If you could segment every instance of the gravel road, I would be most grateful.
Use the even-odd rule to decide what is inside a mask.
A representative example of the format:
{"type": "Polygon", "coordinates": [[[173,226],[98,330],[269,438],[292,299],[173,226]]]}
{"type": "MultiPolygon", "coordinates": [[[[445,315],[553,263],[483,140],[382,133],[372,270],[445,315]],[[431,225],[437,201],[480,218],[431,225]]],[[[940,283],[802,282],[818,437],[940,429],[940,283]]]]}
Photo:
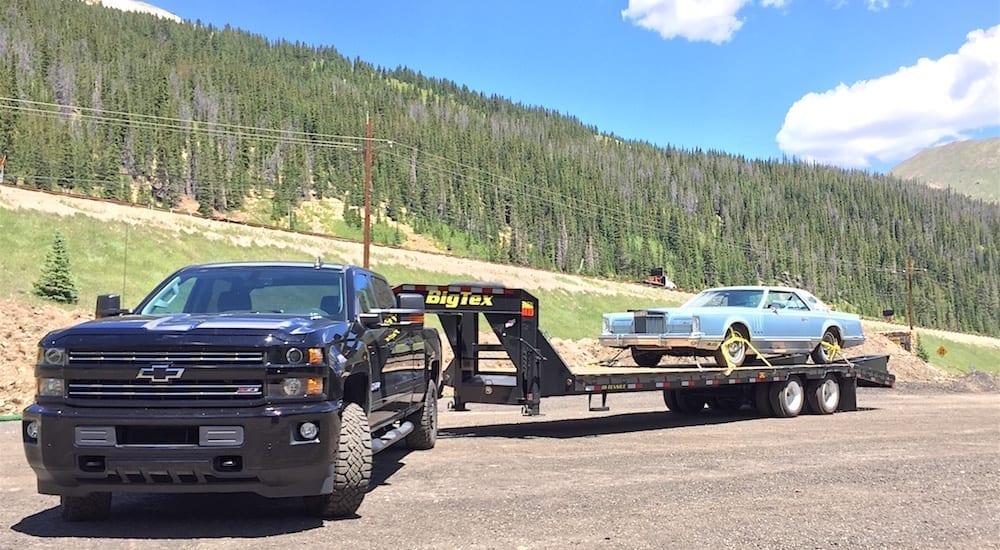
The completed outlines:
{"type": "Polygon", "coordinates": [[[268,500],[251,495],[115,495],[110,522],[71,524],[60,520],[57,497],[37,495],[33,473],[24,461],[17,422],[0,423],[0,493],[5,501],[0,513],[0,549],[63,548],[176,548],[271,549],[332,547],[409,548],[1000,548],[1000,393],[953,393],[915,388],[859,391],[860,412],[782,419],[706,414],[693,421],[665,412],[659,393],[612,395],[610,413],[588,413],[582,396],[544,399],[541,417],[521,418],[518,409],[474,404],[469,412],[442,411],[439,446],[425,453],[393,448],[377,456],[373,488],[355,519],[325,522],[303,517],[298,499],[268,500]]]}

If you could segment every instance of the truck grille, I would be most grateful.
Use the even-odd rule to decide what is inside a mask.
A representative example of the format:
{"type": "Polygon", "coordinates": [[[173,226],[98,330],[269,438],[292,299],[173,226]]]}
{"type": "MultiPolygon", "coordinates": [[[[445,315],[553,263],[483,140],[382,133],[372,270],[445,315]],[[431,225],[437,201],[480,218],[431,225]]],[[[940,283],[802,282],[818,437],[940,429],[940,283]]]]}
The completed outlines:
{"type": "Polygon", "coordinates": [[[68,397],[79,399],[166,400],[224,400],[257,399],[263,397],[263,383],[259,381],[197,381],[186,383],[160,383],[137,381],[129,381],[73,380],[68,383],[68,397]]]}
{"type": "Polygon", "coordinates": [[[181,351],[169,350],[133,351],[93,351],[71,350],[68,354],[69,363],[78,365],[109,364],[139,365],[155,363],[169,363],[177,365],[219,365],[223,366],[236,365],[249,365],[260,364],[264,362],[264,353],[260,351],[181,351]]]}

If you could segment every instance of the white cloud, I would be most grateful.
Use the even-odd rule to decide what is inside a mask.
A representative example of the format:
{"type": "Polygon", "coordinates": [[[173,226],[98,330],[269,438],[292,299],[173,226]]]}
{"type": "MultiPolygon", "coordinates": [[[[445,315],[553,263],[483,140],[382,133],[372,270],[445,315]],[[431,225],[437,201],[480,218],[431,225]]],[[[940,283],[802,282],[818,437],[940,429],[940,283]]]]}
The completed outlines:
{"type": "Polygon", "coordinates": [[[843,83],[830,91],[807,94],[792,105],[776,138],[781,151],[805,160],[847,167],[867,168],[874,162],[891,163],[900,161],[929,146],[965,139],[964,132],[1000,126],[1000,25],[986,30],[977,30],[967,34],[967,41],[958,51],[935,60],[924,58],[892,74],[848,86],[843,83]]]}
{"type": "Polygon", "coordinates": [[[109,8],[118,9],[124,11],[147,13],[153,14],[163,18],[169,19],[177,22],[181,22],[181,18],[171,12],[139,0],[98,0],[95,2],[89,2],[99,4],[109,8]]]}
{"type": "Polygon", "coordinates": [[[888,9],[889,5],[889,0],[867,0],[867,4],[868,10],[875,12],[882,11],[880,10],[888,9]]]}
{"type": "MultiPolygon", "coordinates": [[[[665,39],[683,38],[693,42],[704,41],[720,44],[731,40],[734,34],[742,27],[743,23],[737,16],[738,11],[753,0],[629,0],[628,8],[622,11],[622,17],[645,29],[656,31],[665,39]]],[[[788,0],[761,0],[764,7],[783,7],[788,0]]]]}

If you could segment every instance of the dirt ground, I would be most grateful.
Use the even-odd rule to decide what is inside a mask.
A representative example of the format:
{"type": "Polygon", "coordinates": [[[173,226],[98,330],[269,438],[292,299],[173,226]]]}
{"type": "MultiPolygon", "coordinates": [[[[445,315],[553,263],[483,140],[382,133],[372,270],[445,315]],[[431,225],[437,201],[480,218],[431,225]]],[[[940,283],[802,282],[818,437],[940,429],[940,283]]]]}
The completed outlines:
{"type": "MultiPolygon", "coordinates": [[[[173,213],[48,194],[3,185],[0,189],[0,208],[37,210],[62,215],[78,214],[138,224],[152,224],[174,232],[197,231],[211,238],[228,239],[238,244],[267,244],[296,247],[313,256],[332,250],[352,262],[361,263],[362,247],[357,243],[272,231],[193,217],[182,212],[173,213]]],[[[50,330],[67,326],[90,318],[91,311],[83,309],[69,311],[53,306],[37,306],[0,293],[0,306],[4,313],[0,318],[0,415],[16,413],[28,405],[34,394],[33,365],[38,339],[50,330]]],[[[420,265],[429,270],[460,275],[476,273],[479,279],[496,281],[511,287],[561,289],[569,291],[606,292],[628,292],[649,297],[651,301],[686,296],[681,293],[637,285],[590,279],[569,275],[465,259],[457,262],[449,256],[428,251],[429,244],[423,241],[414,241],[419,250],[379,247],[372,247],[372,263],[387,262],[420,265]]],[[[1000,391],[997,378],[983,373],[961,377],[950,376],[932,367],[877,333],[881,330],[900,329],[894,325],[874,322],[865,328],[869,338],[864,346],[850,349],[851,354],[890,354],[889,368],[901,384],[930,384],[952,391],[1000,391]]],[[[569,365],[584,365],[610,358],[615,352],[597,344],[596,340],[567,341],[555,339],[552,344],[569,365]]],[[[961,335],[967,339],[978,339],[982,345],[1000,345],[1000,340],[961,335]]]]}

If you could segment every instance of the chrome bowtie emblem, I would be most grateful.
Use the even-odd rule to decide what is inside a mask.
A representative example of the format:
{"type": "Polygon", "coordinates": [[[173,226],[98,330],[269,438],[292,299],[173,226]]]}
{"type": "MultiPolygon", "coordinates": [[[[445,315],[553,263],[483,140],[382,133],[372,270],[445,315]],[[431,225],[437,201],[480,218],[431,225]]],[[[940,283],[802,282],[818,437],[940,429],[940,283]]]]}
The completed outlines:
{"type": "Polygon", "coordinates": [[[147,380],[153,382],[167,382],[181,378],[185,369],[178,367],[173,367],[166,365],[152,365],[154,366],[140,368],[135,378],[141,380],[147,380]]]}

